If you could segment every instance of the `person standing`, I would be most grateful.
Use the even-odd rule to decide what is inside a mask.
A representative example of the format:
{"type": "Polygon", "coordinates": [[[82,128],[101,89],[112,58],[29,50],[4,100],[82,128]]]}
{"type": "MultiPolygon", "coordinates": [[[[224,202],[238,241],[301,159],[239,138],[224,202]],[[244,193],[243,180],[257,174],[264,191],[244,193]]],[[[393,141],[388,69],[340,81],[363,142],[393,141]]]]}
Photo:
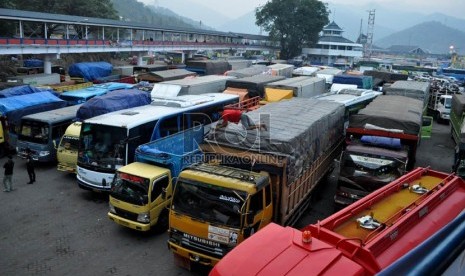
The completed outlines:
{"type": "Polygon", "coordinates": [[[14,166],[14,162],[11,155],[8,155],[8,159],[6,163],[5,163],[3,167],[4,169],[4,177],[3,181],[4,187],[4,192],[9,192],[13,190],[12,183],[13,170],[14,166]]]}
{"type": "Polygon", "coordinates": [[[26,149],[27,156],[26,159],[26,165],[29,178],[29,182],[26,184],[33,184],[35,181],[35,174],[34,161],[32,158],[32,153],[30,149],[26,149]]]}

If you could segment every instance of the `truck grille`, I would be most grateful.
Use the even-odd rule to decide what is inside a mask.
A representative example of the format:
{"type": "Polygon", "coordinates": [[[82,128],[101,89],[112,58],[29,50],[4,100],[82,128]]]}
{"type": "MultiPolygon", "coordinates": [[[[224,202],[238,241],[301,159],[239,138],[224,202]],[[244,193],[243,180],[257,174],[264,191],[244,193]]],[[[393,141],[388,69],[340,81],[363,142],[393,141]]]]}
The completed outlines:
{"type": "Polygon", "coordinates": [[[203,254],[207,255],[214,258],[222,258],[225,254],[231,250],[231,249],[224,245],[216,242],[200,238],[187,234],[183,234],[182,237],[181,243],[184,248],[203,254]]]}
{"type": "Polygon", "coordinates": [[[137,221],[138,214],[137,214],[118,208],[115,207],[116,214],[121,217],[128,219],[128,220],[137,221]]]}

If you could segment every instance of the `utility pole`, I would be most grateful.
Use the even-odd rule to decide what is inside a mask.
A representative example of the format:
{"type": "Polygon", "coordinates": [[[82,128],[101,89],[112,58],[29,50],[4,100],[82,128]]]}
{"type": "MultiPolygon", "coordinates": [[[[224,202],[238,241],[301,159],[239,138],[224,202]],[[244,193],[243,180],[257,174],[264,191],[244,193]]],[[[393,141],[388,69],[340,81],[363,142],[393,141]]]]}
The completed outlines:
{"type": "Polygon", "coordinates": [[[375,9],[367,11],[369,14],[367,32],[367,40],[365,44],[364,51],[364,57],[366,58],[370,58],[372,53],[372,48],[374,29],[375,13],[375,9]]]}

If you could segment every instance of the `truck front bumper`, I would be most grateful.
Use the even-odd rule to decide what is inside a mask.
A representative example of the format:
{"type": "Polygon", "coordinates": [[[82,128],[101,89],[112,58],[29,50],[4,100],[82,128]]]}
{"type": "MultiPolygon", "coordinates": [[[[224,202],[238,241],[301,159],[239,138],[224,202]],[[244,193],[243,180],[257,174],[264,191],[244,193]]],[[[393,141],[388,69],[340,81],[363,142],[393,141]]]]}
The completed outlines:
{"type": "Polygon", "coordinates": [[[148,231],[151,229],[150,224],[145,224],[126,219],[116,215],[110,212],[108,212],[108,217],[116,223],[122,226],[123,226],[139,231],[148,231]]]}
{"type": "Polygon", "coordinates": [[[175,243],[170,240],[168,240],[168,249],[172,251],[174,255],[178,258],[184,259],[185,261],[190,262],[198,263],[206,266],[210,266],[212,267],[217,264],[220,260],[220,259],[213,258],[209,256],[189,250],[175,243]]]}

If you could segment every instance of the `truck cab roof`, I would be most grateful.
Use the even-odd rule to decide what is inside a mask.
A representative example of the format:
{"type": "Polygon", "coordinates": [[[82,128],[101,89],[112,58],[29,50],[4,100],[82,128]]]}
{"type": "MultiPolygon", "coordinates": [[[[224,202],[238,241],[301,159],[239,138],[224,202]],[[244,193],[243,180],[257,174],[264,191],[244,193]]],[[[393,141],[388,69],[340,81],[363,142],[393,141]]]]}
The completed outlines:
{"type": "Polygon", "coordinates": [[[118,169],[118,172],[126,173],[128,174],[135,175],[149,179],[153,178],[155,176],[166,174],[170,172],[170,170],[165,168],[159,167],[152,165],[138,162],[134,162],[129,164],[118,169]]]}
{"type": "Polygon", "coordinates": [[[224,187],[228,188],[241,190],[252,193],[259,189],[268,183],[268,175],[251,171],[244,170],[218,165],[200,164],[196,164],[191,166],[180,174],[180,178],[198,179],[205,183],[217,184],[221,183],[224,187]]]}
{"type": "Polygon", "coordinates": [[[245,270],[247,275],[363,275],[366,271],[362,266],[344,256],[337,248],[318,239],[312,239],[312,243],[305,243],[302,239],[302,232],[296,229],[289,227],[283,227],[272,223],[253,235],[253,238],[247,239],[236,247],[233,251],[228,254],[215,266],[210,275],[214,276],[223,275],[241,275],[245,270]]]}

